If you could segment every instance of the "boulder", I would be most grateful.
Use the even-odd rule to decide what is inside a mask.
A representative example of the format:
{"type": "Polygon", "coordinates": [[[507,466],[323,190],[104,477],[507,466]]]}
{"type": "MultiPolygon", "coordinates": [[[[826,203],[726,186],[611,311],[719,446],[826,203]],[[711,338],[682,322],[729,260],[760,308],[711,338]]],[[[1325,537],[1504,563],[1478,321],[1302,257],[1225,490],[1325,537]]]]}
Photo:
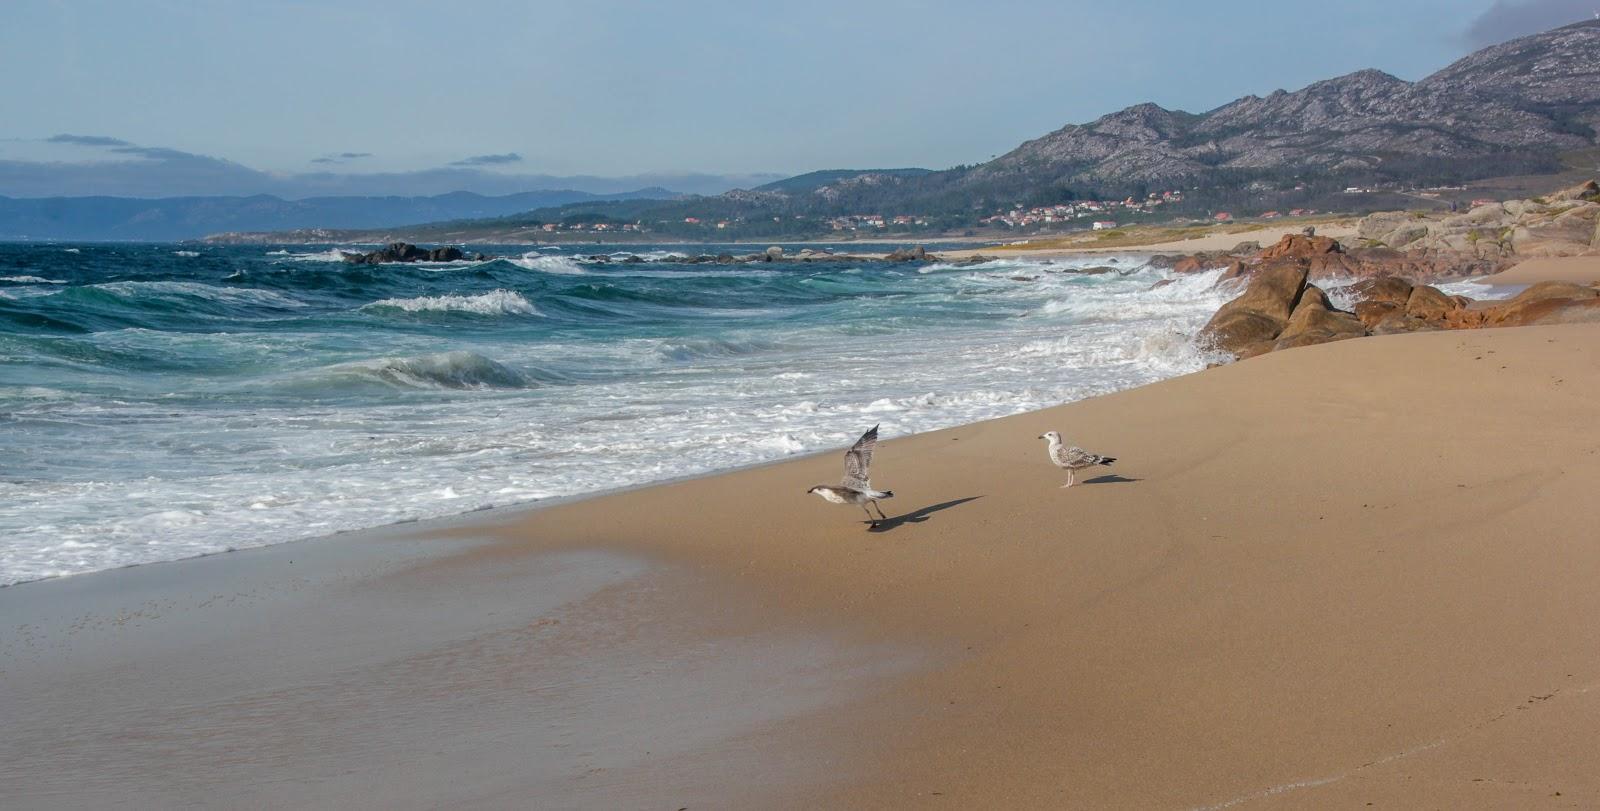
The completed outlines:
{"type": "Polygon", "coordinates": [[[1514,252],[1521,256],[1562,256],[1582,254],[1591,247],[1596,232],[1600,227],[1600,204],[1580,201],[1575,201],[1550,207],[1538,216],[1525,218],[1508,230],[1506,239],[1514,252]]]}
{"type": "Polygon", "coordinates": [[[1409,316],[1432,322],[1442,321],[1448,313],[1461,307],[1460,303],[1432,286],[1425,285],[1413,288],[1406,302],[1405,311],[1409,316]]]}
{"type": "Polygon", "coordinates": [[[1172,263],[1171,270],[1175,273],[1183,274],[1207,271],[1227,266],[1236,260],[1224,254],[1213,252],[1204,252],[1179,258],[1172,263]]]}
{"type": "Polygon", "coordinates": [[[1385,320],[1393,313],[1398,313],[1404,317],[1404,304],[1391,301],[1359,301],[1354,308],[1354,314],[1367,328],[1372,329],[1385,320]]]}
{"type": "Polygon", "coordinates": [[[1584,300],[1546,300],[1523,311],[1521,315],[1521,325],[1537,325],[1600,322],[1600,297],[1584,300]]]}
{"type": "Polygon", "coordinates": [[[1549,196],[1549,199],[1558,201],[1571,200],[1593,200],[1600,197],[1600,183],[1591,179],[1575,186],[1558,191],[1549,196]]]}
{"type": "Polygon", "coordinates": [[[1259,271],[1241,295],[1224,305],[1218,311],[1200,332],[1200,339],[1218,349],[1238,355],[1251,344],[1274,341],[1286,325],[1306,286],[1307,270],[1301,264],[1277,263],[1259,271]]]}
{"type": "Polygon", "coordinates": [[[1442,329],[1442,327],[1408,315],[1401,309],[1397,307],[1376,322],[1370,329],[1370,335],[1387,335],[1423,331],[1433,331],[1442,329]]]}
{"type": "Polygon", "coordinates": [[[1488,309],[1486,320],[1493,325],[1513,326],[1537,323],[1561,323],[1558,321],[1548,322],[1541,319],[1555,318],[1554,314],[1575,304],[1583,304],[1600,298],[1600,290],[1591,287],[1565,282],[1546,281],[1533,285],[1508,301],[1488,309]]]}
{"type": "Polygon", "coordinates": [[[1301,235],[1285,235],[1279,242],[1260,253],[1260,260],[1267,261],[1284,258],[1301,259],[1308,259],[1312,257],[1339,253],[1343,251],[1338,241],[1332,238],[1301,235]]]}
{"type": "Polygon", "coordinates": [[[465,257],[463,252],[457,247],[445,247],[428,250],[406,242],[393,242],[376,251],[365,253],[342,253],[342,257],[345,262],[355,264],[374,264],[427,261],[457,261],[465,257]]]}
{"type": "Polygon", "coordinates": [[[1367,336],[1367,326],[1354,315],[1336,309],[1321,289],[1313,285],[1307,285],[1288,321],[1272,346],[1274,351],[1359,337],[1367,336]]]}
{"type": "Polygon", "coordinates": [[[1413,286],[1409,281],[1398,277],[1384,275],[1366,279],[1351,286],[1351,292],[1362,302],[1386,302],[1404,305],[1412,294],[1413,286]]]}
{"type": "Polygon", "coordinates": [[[918,245],[910,249],[898,249],[887,255],[884,260],[891,262],[937,261],[937,257],[928,254],[922,246],[918,245]]]}
{"type": "Polygon", "coordinates": [[[766,249],[764,256],[765,261],[778,261],[784,259],[784,250],[778,246],[771,246],[766,249]]]}

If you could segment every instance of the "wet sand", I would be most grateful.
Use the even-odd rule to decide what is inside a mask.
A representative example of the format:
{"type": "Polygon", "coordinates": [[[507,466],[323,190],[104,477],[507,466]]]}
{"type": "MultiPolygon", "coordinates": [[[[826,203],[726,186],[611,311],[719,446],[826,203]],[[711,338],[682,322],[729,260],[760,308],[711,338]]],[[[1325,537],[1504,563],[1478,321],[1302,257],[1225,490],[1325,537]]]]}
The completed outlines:
{"type": "Polygon", "coordinates": [[[920,664],[911,649],[857,645],[824,622],[797,623],[795,615],[774,616],[740,588],[648,557],[593,550],[527,556],[485,567],[448,562],[481,541],[465,537],[402,537],[392,532],[353,535],[0,589],[0,725],[0,779],[10,808],[338,807],[343,808],[571,808],[736,807],[850,776],[855,745],[806,731],[794,721],[871,696],[888,678],[920,664]]]}
{"type": "Polygon", "coordinates": [[[1012,808],[1593,807],[1600,804],[1600,588],[1600,549],[1589,508],[1600,480],[1600,440],[1592,429],[1600,394],[1600,326],[1574,325],[1388,336],[1296,349],[1053,409],[883,442],[874,463],[874,483],[897,491],[887,525],[869,531],[859,512],[804,493],[840,476],[838,452],[526,511],[476,515],[448,525],[376,533],[0,589],[2,781],[29,807],[184,804],[523,807],[1005,807],[1012,808]],[[1120,462],[1068,490],[1036,437],[1049,429],[1120,462]],[[332,558],[301,570],[311,549],[332,558]]]}

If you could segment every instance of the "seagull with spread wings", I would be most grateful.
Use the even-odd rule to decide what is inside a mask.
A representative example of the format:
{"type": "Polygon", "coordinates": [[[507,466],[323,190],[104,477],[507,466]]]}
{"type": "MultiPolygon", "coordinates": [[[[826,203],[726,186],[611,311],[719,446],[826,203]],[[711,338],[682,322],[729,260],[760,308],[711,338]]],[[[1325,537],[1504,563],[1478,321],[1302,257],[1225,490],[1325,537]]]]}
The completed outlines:
{"type": "Polygon", "coordinates": [[[876,527],[880,520],[888,520],[878,503],[879,499],[893,498],[894,492],[874,490],[870,482],[869,467],[877,440],[879,426],[876,425],[861,436],[845,455],[845,473],[839,486],[817,485],[807,491],[835,504],[851,504],[861,506],[868,515],[872,527],[876,527]],[[874,517],[867,507],[868,503],[878,509],[878,515],[874,517]]]}

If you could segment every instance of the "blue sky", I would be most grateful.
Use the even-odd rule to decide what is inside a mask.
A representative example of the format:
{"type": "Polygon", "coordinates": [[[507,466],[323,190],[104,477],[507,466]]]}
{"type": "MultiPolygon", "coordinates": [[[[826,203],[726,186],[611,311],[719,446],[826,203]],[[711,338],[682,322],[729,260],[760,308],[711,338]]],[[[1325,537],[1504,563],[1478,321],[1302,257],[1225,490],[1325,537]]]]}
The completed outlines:
{"type": "MultiPolygon", "coordinates": [[[[49,172],[109,161],[140,164],[199,159],[172,187],[205,189],[203,174],[242,170],[216,188],[233,193],[267,177],[371,175],[391,178],[398,189],[416,172],[446,186],[476,177],[556,179],[576,175],[659,181],[692,172],[745,176],[839,167],[942,166],[982,161],[1034,136],[1144,101],[1201,112],[1247,93],[1263,94],[1372,66],[1417,80],[1488,41],[1588,16],[1600,0],[1286,0],[1274,3],[1174,0],[949,3],[941,2],[560,2],[357,0],[310,2],[6,0],[0,18],[0,162],[26,177],[16,182],[0,171],[0,195],[47,187],[49,172]],[[62,133],[110,139],[99,144],[47,139],[62,133]]],[[[96,181],[79,171],[73,190],[96,181]]]]}

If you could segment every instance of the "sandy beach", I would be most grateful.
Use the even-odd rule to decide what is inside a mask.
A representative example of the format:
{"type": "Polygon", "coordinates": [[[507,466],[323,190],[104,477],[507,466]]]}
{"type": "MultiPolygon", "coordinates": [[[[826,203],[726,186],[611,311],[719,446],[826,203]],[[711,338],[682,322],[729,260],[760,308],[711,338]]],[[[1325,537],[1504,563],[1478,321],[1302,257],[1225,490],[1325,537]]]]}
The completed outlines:
{"type": "MultiPolygon", "coordinates": [[[[939,252],[942,258],[954,260],[968,259],[976,255],[1041,259],[1056,258],[1095,253],[1192,253],[1229,250],[1244,242],[1258,242],[1263,245],[1269,245],[1291,234],[1301,234],[1307,223],[1297,222],[1292,224],[1273,226],[1228,226],[1180,240],[1165,240],[1154,237],[1145,241],[1136,237],[1116,240],[1113,246],[1100,246],[1089,240],[1077,245],[1061,239],[1045,239],[1017,242],[989,248],[939,252]]],[[[1356,230],[1354,224],[1317,222],[1313,225],[1319,235],[1337,238],[1355,236],[1356,230]]],[[[1095,235],[1089,234],[1084,239],[1090,239],[1095,235]]]]}
{"type": "Polygon", "coordinates": [[[874,463],[874,483],[895,490],[886,525],[869,532],[858,511],[806,496],[808,486],[838,480],[837,452],[562,504],[0,588],[0,781],[17,807],[852,807],[1171,808],[1434,807],[1591,807],[1600,803],[1600,754],[1591,743],[1600,715],[1600,555],[1586,506],[1600,477],[1593,404],[1600,395],[1600,328],[1580,325],[1366,338],[1284,352],[1061,407],[883,442],[874,463]],[[1039,434],[1048,429],[1121,461],[1072,490],[1046,461],[1039,434]]]}

